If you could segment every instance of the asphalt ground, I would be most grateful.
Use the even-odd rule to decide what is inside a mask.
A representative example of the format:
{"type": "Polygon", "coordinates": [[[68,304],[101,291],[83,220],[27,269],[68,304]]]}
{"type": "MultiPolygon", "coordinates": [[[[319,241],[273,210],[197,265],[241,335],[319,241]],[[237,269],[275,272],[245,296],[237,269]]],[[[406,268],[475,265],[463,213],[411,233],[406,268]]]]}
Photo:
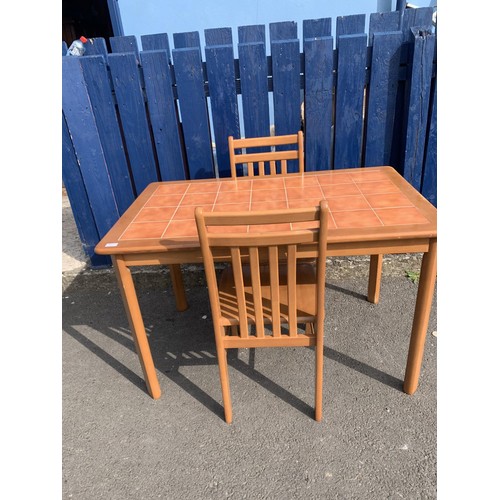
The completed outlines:
{"type": "Polygon", "coordinates": [[[177,499],[436,499],[437,483],[436,365],[437,351],[436,292],[429,325],[419,386],[414,396],[403,393],[402,386],[417,290],[406,271],[419,271],[420,257],[385,258],[380,301],[375,305],[366,301],[368,259],[341,259],[330,262],[327,272],[323,422],[313,420],[314,388],[314,350],[307,348],[243,349],[229,351],[229,371],[233,408],[233,423],[229,426],[224,420],[208,295],[202,270],[194,266],[182,267],[190,308],[184,313],[177,313],[167,270],[143,267],[133,273],[163,397],[155,401],[148,395],[113,271],[85,270],[63,276],[62,313],[62,499],[177,499]]]}

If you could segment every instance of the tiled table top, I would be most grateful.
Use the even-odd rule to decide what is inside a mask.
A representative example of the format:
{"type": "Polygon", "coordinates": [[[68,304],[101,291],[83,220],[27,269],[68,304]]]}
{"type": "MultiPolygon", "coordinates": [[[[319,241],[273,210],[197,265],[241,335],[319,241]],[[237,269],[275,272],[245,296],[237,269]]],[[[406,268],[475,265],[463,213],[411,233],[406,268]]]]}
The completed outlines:
{"type": "Polygon", "coordinates": [[[197,180],[193,181],[160,182],[149,185],[96,247],[96,253],[113,254],[165,251],[169,248],[190,247],[197,246],[198,239],[194,216],[195,206],[201,206],[207,211],[237,211],[282,209],[318,205],[321,199],[327,199],[330,211],[329,224],[329,239],[333,241],[360,241],[364,240],[436,236],[436,209],[410,185],[391,167],[371,167],[333,171],[322,171],[278,177],[197,180]]]}

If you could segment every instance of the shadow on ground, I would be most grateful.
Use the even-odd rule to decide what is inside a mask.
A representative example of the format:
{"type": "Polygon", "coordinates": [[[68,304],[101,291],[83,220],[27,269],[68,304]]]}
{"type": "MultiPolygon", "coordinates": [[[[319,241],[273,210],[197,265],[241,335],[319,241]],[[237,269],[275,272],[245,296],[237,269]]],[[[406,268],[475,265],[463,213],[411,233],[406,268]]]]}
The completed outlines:
{"type": "MultiPolygon", "coordinates": [[[[417,286],[403,276],[384,276],[380,304],[374,305],[366,302],[366,274],[328,280],[325,352],[324,420],[317,424],[313,419],[314,387],[314,350],[307,348],[229,350],[228,354],[234,421],[230,427],[224,421],[208,296],[202,272],[184,271],[190,308],[184,313],[176,312],[168,271],[134,273],[140,304],[163,396],[156,401],[149,398],[113,272],[89,272],[76,276],[63,292],[63,497],[75,499],[118,498],[270,498],[436,498],[436,338],[428,335],[419,389],[412,397],[401,392],[417,286]]],[[[434,306],[428,332],[436,329],[436,314],[434,306]]]]}

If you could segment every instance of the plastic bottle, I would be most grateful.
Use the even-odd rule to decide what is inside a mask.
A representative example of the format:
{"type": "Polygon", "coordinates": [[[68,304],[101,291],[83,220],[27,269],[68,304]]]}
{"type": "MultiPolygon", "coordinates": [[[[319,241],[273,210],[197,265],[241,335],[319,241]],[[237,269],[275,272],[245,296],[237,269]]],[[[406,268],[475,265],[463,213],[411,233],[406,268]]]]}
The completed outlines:
{"type": "Polygon", "coordinates": [[[80,39],[73,41],[67,51],[67,56],[83,56],[85,52],[86,49],[84,44],[88,41],[86,37],[82,36],[81,35],[80,39]]]}

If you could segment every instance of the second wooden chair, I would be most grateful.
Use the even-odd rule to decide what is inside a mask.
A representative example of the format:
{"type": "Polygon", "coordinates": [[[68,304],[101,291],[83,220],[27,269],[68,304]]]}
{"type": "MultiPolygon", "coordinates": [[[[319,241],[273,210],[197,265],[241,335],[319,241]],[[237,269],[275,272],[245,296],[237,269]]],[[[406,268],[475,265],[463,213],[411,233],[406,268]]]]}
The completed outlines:
{"type": "Polygon", "coordinates": [[[247,176],[252,177],[255,175],[285,175],[289,173],[289,160],[296,160],[298,163],[298,173],[304,173],[304,155],[303,132],[299,131],[297,134],[251,138],[235,139],[230,135],[228,139],[231,171],[231,178],[237,178],[237,165],[247,164],[247,176]],[[283,148],[280,146],[290,146],[294,146],[294,149],[283,148]],[[241,154],[237,154],[237,151],[245,149],[241,154]]]}

